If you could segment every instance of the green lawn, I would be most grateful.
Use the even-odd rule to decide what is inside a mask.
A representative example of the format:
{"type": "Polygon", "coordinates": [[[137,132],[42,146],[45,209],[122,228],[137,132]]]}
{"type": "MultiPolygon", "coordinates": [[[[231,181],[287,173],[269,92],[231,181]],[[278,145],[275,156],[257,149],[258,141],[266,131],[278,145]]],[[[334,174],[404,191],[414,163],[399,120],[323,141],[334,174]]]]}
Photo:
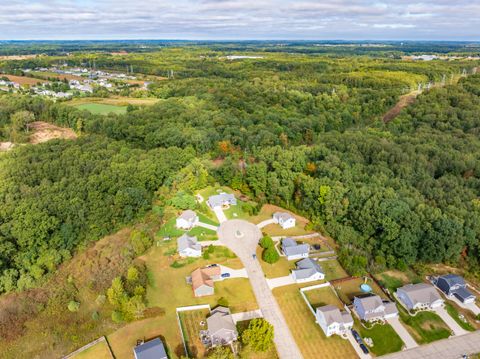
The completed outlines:
{"type": "Polygon", "coordinates": [[[319,263],[324,271],[325,273],[325,278],[328,282],[329,281],[336,279],[344,278],[348,276],[348,274],[336,259],[333,260],[323,261],[319,263]]]}
{"type": "Polygon", "coordinates": [[[166,237],[178,237],[182,235],[185,231],[176,228],[176,219],[177,218],[173,217],[165,223],[157,233],[157,237],[161,238],[166,237]]]}
{"type": "Polygon", "coordinates": [[[334,292],[331,287],[325,287],[306,291],[304,293],[311,306],[315,309],[322,306],[329,305],[336,305],[339,309],[344,310],[343,304],[334,292]]]}
{"type": "MultiPolygon", "coordinates": [[[[360,285],[364,283],[364,278],[356,278],[345,281],[339,282],[334,283],[334,287],[338,295],[344,303],[348,305],[352,303],[354,297],[360,295],[365,294],[360,290],[360,285]]],[[[385,299],[388,299],[379,286],[370,278],[369,278],[366,283],[372,287],[372,293],[376,294],[385,299]]]]}
{"type": "Polygon", "coordinates": [[[438,340],[447,338],[451,335],[451,331],[438,315],[432,312],[425,311],[419,312],[414,316],[409,315],[404,308],[398,305],[401,320],[406,324],[408,330],[412,335],[418,344],[426,344],[438,340]]]}
{"type": "Polygon", "coordinates": [[[81,110],[87,110],[95,114],[107,114],[111,113],[120,114],[125,114],[128,107],[124,106],[120,106],[104,104],[94,103],[86,103],[84,104],[76,105],[75,107],[81,110]]]}
{"type": "Polygon", "coordinates": [[[468,321],[468,317],[464,315],[466,321],[463,321],[459,316],[460,314],[456,307],[452,304],[448,302],[445,302],[445,307],[449,315],[464,329],[468,331],[474,331],[476,330],[474,326],[468,321]]]}
{"type": "MultiPolygon", "coordinates": [[[[165,223],[160,229],[157,233],[157,238],[170,237],[174,238],[180,236],[185,233],[187,233],[192,236],[197,236],[197,239],[201,241],[204,240],[216,240],[217,238],[216,232],[210,229],[205,228],[201,227],[193,227],[190,231],[186,231],[176,228],[176,217],[173,217],[165,223]]],[[[199,214],[200,221],[205,223],[215,225],[219,224],[201,214],[199,214]]]]}
{"type": "Polygon", "coordinates": [[[382,324],[384,325],[376,324],[372,328],[368,329],[363,326],[355,318],[355,328],[363,338],[371,338],[373,342],[373,347],[368,347],[371,352],[377,356],[385,355],[386,354],[396,352],[401,350],[404,344],[403,342],[394,329],[388,324],[382,324]]]}
{"type": "Polygon", "coordinates": [[[289,275],[291,270],[295,268],[295,261],[288,261],[283,255],[276,263],[272,264],[267,263],[262,260],[262,255],[263,249],[258,246],[256,252],[258,260],[261,266],[266,278],[273,278],[285,276],[289,275]]]}

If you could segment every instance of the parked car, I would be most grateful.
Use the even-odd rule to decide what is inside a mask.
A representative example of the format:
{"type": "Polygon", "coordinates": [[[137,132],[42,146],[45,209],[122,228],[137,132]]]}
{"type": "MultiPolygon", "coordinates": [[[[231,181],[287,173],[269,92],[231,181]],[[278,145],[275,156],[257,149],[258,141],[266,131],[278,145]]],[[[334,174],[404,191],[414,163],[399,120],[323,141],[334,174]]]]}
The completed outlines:
{"type": "Polygon", "coordinates": [[[363,344],[360,344],[360,348],[361,348],[364,354],[368,354],[369,352],[369,351],[365,345],[366,344],[361,343],[363,344]]]}
{"type": "Polygon", "coordinates": [[[255,260],[257,258],[256,254],[252,254],[252,258],[255,260]]]}
{"type": "Polygon", "coordinates": [[[229,278],[231,276],[230,273],[222,273],[221,276],[223,278],[229,278]]]}
{"type": "Polygon", "coordinates": [[[211,264],[207,266],[207,268],[216,267],[219,265],[217,264],[211,264]]]}
{"type": "Polygon", "coordinates": [[[321,249],[321,245],[317,244],[313,245],[313,248],[316,250],[320,250],[321,249]]]}
{"type": "Polygon", "coordinates": [[[357,342],[359,344],[363,344],[363,341],[361,337],[357,331],[353,329],[351,329],[351,332],[353,336],[357,342]]]}

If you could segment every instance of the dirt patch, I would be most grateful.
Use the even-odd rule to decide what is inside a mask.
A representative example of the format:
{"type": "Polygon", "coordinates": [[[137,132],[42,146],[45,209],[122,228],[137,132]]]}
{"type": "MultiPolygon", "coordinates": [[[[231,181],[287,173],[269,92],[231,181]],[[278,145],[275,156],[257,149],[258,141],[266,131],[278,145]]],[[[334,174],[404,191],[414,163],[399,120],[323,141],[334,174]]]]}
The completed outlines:
{"type": "Polygon", "coordinates": [[[392,120],[397,117],[404,108],[414,103],[416,98],[420,93],[421,92],[417,90],[409,93],[400,97],[400,98],[396,105],[392,108],[384,115],[383,120],[386,124],[392,120]]]}
{"type": "Polygon", "coordinates": [[[6,77],[11,81],[17,83],[21,85],[36,85],[40,83],[48,83],[48,81],[24,76],[18,76],[2,74],[1,77],[6,77]]]}
{"type": "Polygon", "coordinates": [[[33,130],[34,133],[30,136],[30,143],[35,144],[42,143],[48,141],[52,139],[75,139],[78,137],[73,130],[69,128],[64,128],[56,126],[46,122],[38,121],[36,122],[32,122],[29,126],[30,130],[33,130]]]}
{"type": "Polygon", "coordinates": [[[32,54],[30,55],[16,55],[0,56],[0,60],[23,60],[35,58],[39,55],[32,54]]]}
{"type": "Polygon", "coordinates": [[[15,145],[11,142],[0,142],[0,152],[5,151],[7,151],[11,150],[14,146],[15,145]]]}

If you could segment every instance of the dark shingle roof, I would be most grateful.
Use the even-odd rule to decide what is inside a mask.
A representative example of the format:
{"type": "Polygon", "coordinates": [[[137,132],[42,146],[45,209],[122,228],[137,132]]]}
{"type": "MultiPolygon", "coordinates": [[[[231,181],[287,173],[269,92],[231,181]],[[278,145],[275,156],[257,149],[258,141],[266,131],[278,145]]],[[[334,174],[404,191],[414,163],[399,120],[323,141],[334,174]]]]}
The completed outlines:
{"type": "Polygon", "coordinates": [[[138,359],[167,359],[166,351],[160,339],[158,338],[152,340],[138,346],[133,349],[138,359]]]}

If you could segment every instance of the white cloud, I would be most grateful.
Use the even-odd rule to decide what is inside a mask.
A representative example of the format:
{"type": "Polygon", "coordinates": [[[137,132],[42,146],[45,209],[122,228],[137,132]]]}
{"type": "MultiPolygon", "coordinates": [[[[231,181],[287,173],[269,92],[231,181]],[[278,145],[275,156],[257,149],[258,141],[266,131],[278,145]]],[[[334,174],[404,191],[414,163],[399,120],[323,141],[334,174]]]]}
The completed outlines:
{"type": "Polygon", "coordinates": [[[157,0],[139,0],[134,2],[125,0],[0,0],[0,39],[32,39],[97,38],[153,38],[206,39],[398,39],[457,39],[480,40],[480,5],[468,0],[425,0],[420,2],[405,0],[380,0],[376,1],[356,0],[180,0],[173,1],[157,0]]]}

